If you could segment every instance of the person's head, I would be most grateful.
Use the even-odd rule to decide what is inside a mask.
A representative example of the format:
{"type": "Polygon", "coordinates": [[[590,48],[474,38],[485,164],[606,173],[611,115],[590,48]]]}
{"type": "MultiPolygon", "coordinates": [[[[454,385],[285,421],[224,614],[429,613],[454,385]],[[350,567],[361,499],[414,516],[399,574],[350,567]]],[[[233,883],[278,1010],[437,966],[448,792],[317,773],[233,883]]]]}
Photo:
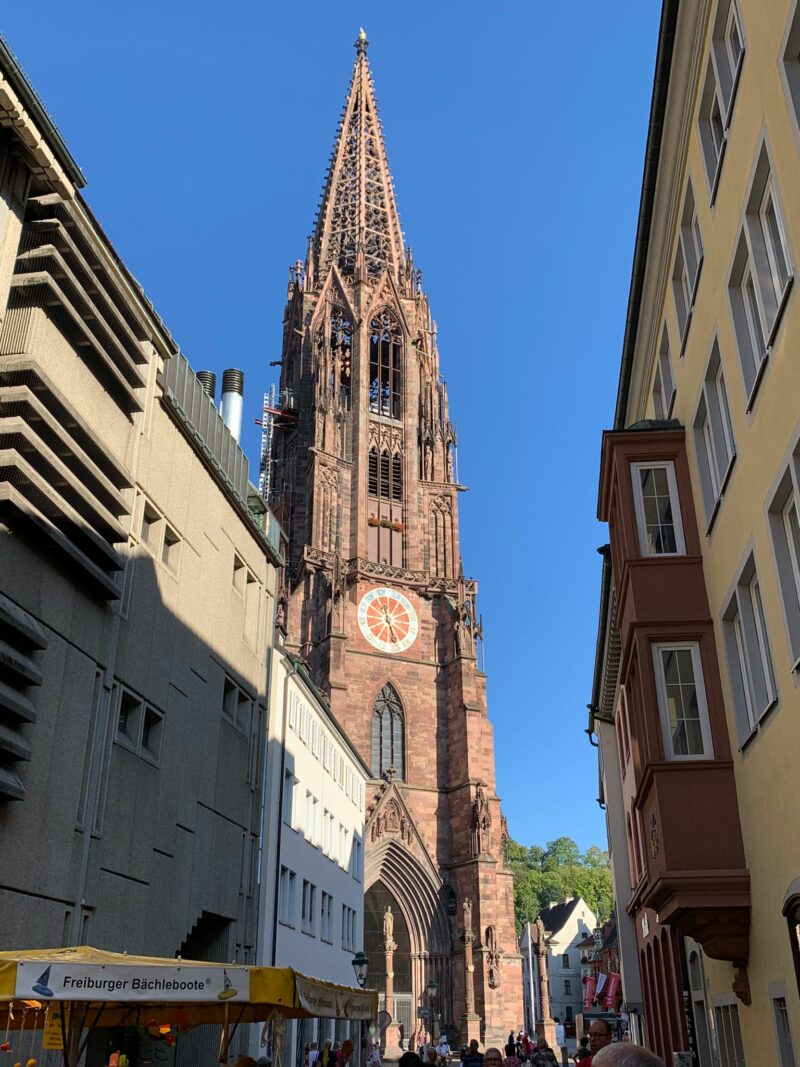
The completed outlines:
{"type": "Polygon", "coordinates": [[[497,1048],[491,1047],[486,1050],[484,1057],[484,1067],[502,1067],[503,1059],[501,1051],[497,1048]]]}
{"type": "Polygon", "coordinates": [[[338,1040],[333,1045],[333,1050],[338,1052],[341,1048],[341,1044],[338,1040]]]}
{"type": "Polygon", "coordinates": [[[610,1025],[608,1021],[604,1019],[594,1019],[591,1023],[588,1031],[590,1051],[593,1055],[602,1048],[611,1044],[612,1038],[612,1033],[610,1025]]]}
{"type": "Polygon", "coordinates": [[[437,1063],[438,1056],[435,1048],[429,1047],[427,1055],[427,1064],[433,1064],[437,1063]]]}
{"type": "Polygon", "coordinates": [[[419,1056],[414,1052],[406,1051],[400,1058],[398,1062],[399,1067],[422,1067],[422,1062],[419,1056]]]}
{"type": "Polygon", "coordinates": [[[256,1062],[252,1057],[248,1056],[239,1057],[233,1067],[257,1067],[256,1062]]]}
{"type": "Polygon", "coordinates": [[[332,1044],[330,1040],[326,1040],[324,1044],[324,1050],[326,1050],[330,1051],[332,1046],[332,1044]]]}
{"type": "Polygon", "coordinates": [[[617,1044],[603,1047],[597,1054],[593,1056],[592,1067],[665,1067],[663,1060],[642,1046],[629,1044],[617,1044]]]}
{"type": "Polygon", "coordinates": [[[589,1043],[589,1038],[586,1034],[579,1039],[579,1043],[582,1048],[587,1048],[589,1043]]]}
{"type": "Polygon", "coordinates": [[[544,1036],[537,1037],[537,1045],[538,1049],[542,1050],[546,1050],[548,1047],[548,1043],[544,1036]]]}
{"type": "Polygon", "coordinates": [[[470,1053],[474,1055],[478,1052],[479,1047],[479,1043],[477,1039],[472,1039],[469,1044],[469,1049],[470,1053]]]}

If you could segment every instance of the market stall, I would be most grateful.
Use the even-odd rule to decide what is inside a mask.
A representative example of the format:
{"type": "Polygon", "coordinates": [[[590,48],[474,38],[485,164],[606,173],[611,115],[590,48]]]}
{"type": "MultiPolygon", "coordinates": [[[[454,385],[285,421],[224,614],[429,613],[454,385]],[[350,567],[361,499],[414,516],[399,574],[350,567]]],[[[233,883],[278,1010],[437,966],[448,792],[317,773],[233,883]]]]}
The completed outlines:
{"type": "Polygon", "coordinates": [[[11,1064],[37,1067],[33,1054],[36,1033],[43,1035],[45,1048],[62,1048],[65,1067],[77,1067],[93,1029],[137,1027],[170,1043],[194,1027],[205,1024],[220,1025],[219,1063],[228,1063],[230,1043],[239,1025],[260,1022],[281,1026],[285,1018],[335,1018],[368,1021],[377,1015],[377,992],[337,985],[302,975],[291,968],[276,968],[133,956],[85,947],[0,953],[0,1051],[12,1054],[11,1064]]]}

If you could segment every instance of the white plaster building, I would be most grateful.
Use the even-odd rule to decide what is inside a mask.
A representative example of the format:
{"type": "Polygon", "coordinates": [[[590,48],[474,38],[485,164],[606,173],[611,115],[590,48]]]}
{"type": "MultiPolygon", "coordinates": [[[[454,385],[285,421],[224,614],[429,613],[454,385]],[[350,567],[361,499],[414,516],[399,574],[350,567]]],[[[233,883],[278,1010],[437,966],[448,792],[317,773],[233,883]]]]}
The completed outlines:
{"type": "Polygon", "coordinates": [[[551,1009],[551,1016],[563,1023],[572,1022],[582,1009],[581,952],[576,946],[598,925],[596,915],[583,899],[573,897],[559,903],[553,903],[539,914],[545,928],[547,941],[547,960],[551,1009]]]}
{"type": "MultiPolygon", "coordinates": [[[[261,865],[261,905],[259,925],[259,963],[292,967],[315,977],[352,986],[356,983],[351,959],[363,948],[365,783],[371,774],[328,709],[326,698],[314,687],[301,661],[283,649],[275,649],[271,667],[266,790],[261,865]]],[[[308,1042],[351,1038],[355,1044],[358,1034],[345,1020],[308,1020],[287,1024],[284,1051],[293,1063],[298,1049],[308,1042]]]]}

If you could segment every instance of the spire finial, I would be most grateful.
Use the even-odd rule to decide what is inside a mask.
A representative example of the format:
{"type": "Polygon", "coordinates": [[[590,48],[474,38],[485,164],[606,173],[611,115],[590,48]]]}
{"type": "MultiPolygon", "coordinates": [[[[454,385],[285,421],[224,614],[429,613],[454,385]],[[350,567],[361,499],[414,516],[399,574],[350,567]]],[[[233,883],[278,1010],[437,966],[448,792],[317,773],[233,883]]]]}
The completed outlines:
{"type": "Polygon", "coordinates": [[[360,27],[357,39],[354,46],[355,46],[359,55],[366,53],[369,43],[363,27],[360,27]]]}

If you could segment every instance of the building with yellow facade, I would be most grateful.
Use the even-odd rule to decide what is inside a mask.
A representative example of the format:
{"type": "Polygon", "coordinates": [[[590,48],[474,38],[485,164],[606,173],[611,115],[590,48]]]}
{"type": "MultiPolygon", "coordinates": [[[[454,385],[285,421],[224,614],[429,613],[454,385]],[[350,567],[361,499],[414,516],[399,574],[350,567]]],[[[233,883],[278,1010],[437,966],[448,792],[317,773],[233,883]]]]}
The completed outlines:
{"type": "Polygon", "coordinates": [[[800,751],[800,296],[794,281],[800,259],[800,5],[794,0],[664,0],[615,422],[603,439],[598,514],[609,525],[590,727],[599,738],[601,782],[607,809],[625,967],[641,998],[646,1041],[663,1056],[693,1048],[701,1067],[794,1067],[800,1053],[800,822],[793,817],[796,761],[800,751]]]}

